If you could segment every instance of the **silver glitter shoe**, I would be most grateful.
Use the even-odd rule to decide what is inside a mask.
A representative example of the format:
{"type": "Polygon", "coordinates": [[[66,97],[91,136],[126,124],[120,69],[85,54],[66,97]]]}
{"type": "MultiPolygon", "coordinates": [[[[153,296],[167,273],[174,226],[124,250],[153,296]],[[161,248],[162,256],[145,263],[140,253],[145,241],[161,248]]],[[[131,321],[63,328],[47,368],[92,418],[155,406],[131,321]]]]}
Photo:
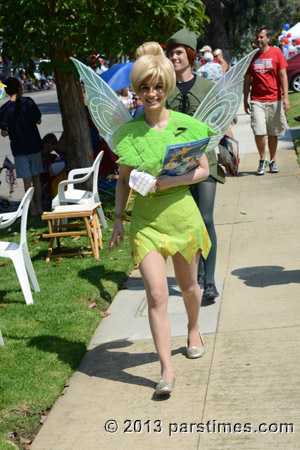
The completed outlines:
{"type": "Polygon", "coordinates": [[[202,357],[205,351],[205,349],[203,339],[201,334],[199,330],[199,332],[200,338],[203,344],[203,346],[199,348],[200,347],[193,346],[189,347],[189,341],[187,344],[187,357],[190,359],[194,359],[202,357]]]}
{"type": "Polygon", "coordinates": [[[170,381],[163,379],[161,379],[159,383],[157,385],[155,390],[156,394],[157,395],[161,395],[168,394],[172,393],[173,390],[175,385],[175,379],[172,380],[174,381],[170,381]]]}

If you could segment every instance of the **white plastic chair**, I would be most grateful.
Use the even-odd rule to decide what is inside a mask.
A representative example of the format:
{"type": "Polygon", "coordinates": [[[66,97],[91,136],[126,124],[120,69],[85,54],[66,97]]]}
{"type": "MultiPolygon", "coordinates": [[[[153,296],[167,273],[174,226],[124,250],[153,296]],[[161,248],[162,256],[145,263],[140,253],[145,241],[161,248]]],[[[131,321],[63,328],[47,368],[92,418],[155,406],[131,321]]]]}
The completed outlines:
{"type": "Polygon", "coordinates": [[[29,205],[33,195],[34,189],[32,186],[26,192],[16,212],[1,214],[2,220],[0,224],[0,229],[5,228],[13,224],[19,216],[21,217],[20,236],[20,243],[0,241],[0,257],[10,258],[14,265],[25,300],[27,305],[32,304],[33,302],[28,276],[33,286],[35,292],[39,292],[40,290],[31,260],[27,245],[26,232],[28,211],[29,205]]]}
{"type": "MultiPolygon", "coordinates": [[[[102,150],[97,156],[92,167],[86,168],[74,169],[69,172],[68,179],[60,182],[58,188],[58,194],[52,201],[52,207],[53,207],[70,203],[77,204],[86,204],[101,203],[98,191],[98,176],[100,163],[104,153],[102,150]],[[75,184],[86,182],[90,176],[93,176],[93,188],[92,192],[78,189],[75,189],[75,184]],[[78,175],[85,175],[79,178],[74,177],[78,175]],[[67,189],[65,190],[66,185],[67,189]]],[[[97,211],[104,228],[107,228],[106,220],[101,206],[97,211]]]]}

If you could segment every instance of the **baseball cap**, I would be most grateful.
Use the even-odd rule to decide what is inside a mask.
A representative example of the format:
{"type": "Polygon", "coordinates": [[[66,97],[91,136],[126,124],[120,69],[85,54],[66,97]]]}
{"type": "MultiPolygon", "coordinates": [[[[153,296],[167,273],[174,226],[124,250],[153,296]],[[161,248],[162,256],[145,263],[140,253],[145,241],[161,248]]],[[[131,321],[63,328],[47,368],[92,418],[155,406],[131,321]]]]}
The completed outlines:
{"type": "Polygon", "coordinates": [[[212,52],[212,48],[210,46],[206,45],[204,46],[198,51],[203,52],[207,51],[212,52]]]}

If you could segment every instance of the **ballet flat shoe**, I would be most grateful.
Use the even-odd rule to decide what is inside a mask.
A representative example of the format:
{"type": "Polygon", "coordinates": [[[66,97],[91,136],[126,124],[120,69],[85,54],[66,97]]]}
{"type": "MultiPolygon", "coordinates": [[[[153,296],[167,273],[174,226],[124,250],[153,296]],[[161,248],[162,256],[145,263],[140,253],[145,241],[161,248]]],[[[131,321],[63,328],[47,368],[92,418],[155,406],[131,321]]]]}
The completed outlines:
{"type": "MultiPolygon", "coordinates": [[[[205,349],[204,345],[201,347],[200,348],[195,346],[189,346],[189,341],[187,344],[187,357],[190,359],[194,359],[202,357],[205,351],[205,349]]],[[[199,332],[202,343],[203,343],[203,339],[201,333],[199,332]]]]}
{"type": "Polygon", "coordinates": [[[156,395],[163,395],[172,393],[173,390],[175,385],[175,379],[172,380],[174,381],[170,381],[163,379],[161,379],[159,383],[157,385],[155,391],[156,395]]]}

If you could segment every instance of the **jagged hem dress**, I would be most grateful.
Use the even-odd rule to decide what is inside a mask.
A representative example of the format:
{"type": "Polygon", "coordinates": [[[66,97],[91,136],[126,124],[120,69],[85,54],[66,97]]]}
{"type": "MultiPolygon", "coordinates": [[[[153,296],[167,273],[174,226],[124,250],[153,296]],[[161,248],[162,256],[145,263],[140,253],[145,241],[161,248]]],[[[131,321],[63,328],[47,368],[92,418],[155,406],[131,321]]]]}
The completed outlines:
{"type": "MultiPolygon", "coordinates": [[[[145,197],[139,194],[136,195],[131,219],[130,234],[130,243],[131,255],[134,263],[137,267],[144,257],[152,250],[160,253],[165,259],[179,252],[189,264],[200,248],[205,259],[208,255],[211,245],[210,239],[198,208],[189,190],[189,185],[175,187],[149,194],[145,197]]],[[[183,143],[198,140],[215,134],[208,126],[191,117],[181,113],[170,111],[169,121],[164,130],[155,130],[148,125],[143,115],[122,125],[113,136],[113,143],[115,147],[115,153],[120,157],[116,163],[147,172],[154,176],[158,175],[162,167],[167,145],[183,143]]]]}

